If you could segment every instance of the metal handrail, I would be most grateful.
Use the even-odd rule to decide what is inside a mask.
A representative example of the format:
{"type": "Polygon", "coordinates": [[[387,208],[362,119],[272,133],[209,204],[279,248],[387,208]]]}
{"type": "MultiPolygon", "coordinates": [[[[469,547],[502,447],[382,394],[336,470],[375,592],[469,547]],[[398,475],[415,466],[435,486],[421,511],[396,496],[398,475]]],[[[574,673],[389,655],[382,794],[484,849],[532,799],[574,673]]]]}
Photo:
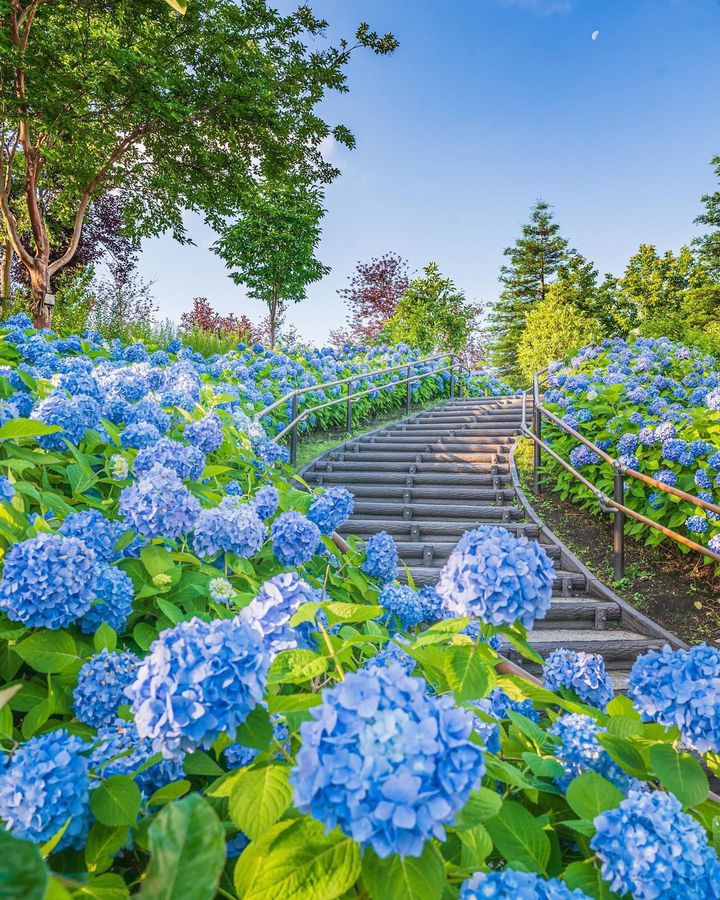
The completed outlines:
{"type": "Polygon", "coordinates": [[[269,405],[253,416],[253,421],[258,424],[262,418],[282,406],[291,403],[290,422],[274,437],[278,441],[290,433],[290,462],[294,464],[297,457],[298,425],[310,415],[320,410],[342,403],[347,404],[346,421],[346,433],[352,433],[352,405],[355,400],[382,389],[407,384],[406,411],[410,413],[412,405],[412,383],[430,377],[449,371],[451,375],[450,384],[450,398],[455,397],[456,381],[456,372],[466,371],[470,376],[473,372],[458,360],[455,354],[437,354],[430,357],[353,375],[340,379],[310,386],[295,389],[269,405]],[[298,398],[305,393],[322,390],[341,385],[348,385],[347,393],[300,411],[298,398]],[[406,377],[357,391],[352,390],[353,383],[360,382],[403,369],[406,370],[406,377]],[[412,372],[413,367],[426,365],[440,360],[449,360],[449,364],[439,368],[433,368],[426,372],[412,372]]]}
{"type": "Polygon", "coordinates": [[[590,491],[603,507],[614,512],[614,541],[613,554],[615,579],[620,580],[624,574],[624,557],[625,543],[624,532],[625,516],[629,516],[705,556],[720,562],[720,553],[715,552],[639,513],[624,504],[624,477],[628,476],[681,499],[686,502],[720,515],[720,506],[657,480],[625,465],[607,453],[540,403],[540,379],[548,370],[543,370],[533,376],[533,387],[523,393],[521,433],[533,441],[533,489],[538,495],[541,491],[539,473],[542,463],[541,455],[543,451],[553,458],[590,491]],[[543,416],[584,445],[614,469],[614,482],[612,498],[594,485],[574,467],[555,452],[542,438],[542,422],[543,416]],[[527,427],[527,397],[531,390],[533,395],[533,429],[527,427]]]}

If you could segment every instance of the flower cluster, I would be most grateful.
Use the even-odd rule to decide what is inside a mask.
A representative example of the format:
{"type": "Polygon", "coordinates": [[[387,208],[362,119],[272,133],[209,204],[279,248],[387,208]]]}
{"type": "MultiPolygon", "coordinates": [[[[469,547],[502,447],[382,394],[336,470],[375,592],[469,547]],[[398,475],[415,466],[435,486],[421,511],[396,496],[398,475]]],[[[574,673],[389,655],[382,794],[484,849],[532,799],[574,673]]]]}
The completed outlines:
{"type": "Polygon", "coordinates": [[[290,626],[290,620],[302,604],[320,600],[319,594],[308,584],[291,571],[270,578],[262,585],[258,594],[239,614],[238,621],[243,622],[259,634],[272,656],[283,650],[303,646],[310,646],[309,623],[296,627],[290,626]]]}
{"type": "Polygon", "coordinates": [[[283,565],[298,566],[309,561],[319,549],[321,541],[321,534],[316,524],[297,511],[289,511],[281,514],[273,523],[271,529],[271,539],[273,552],[277,560],[283,565]]]}
{"type": "Polygon", "coordinates": [[[649,792],[631,790],[618,808],[601,813],[594,820],[596,832],[590,843],[601,862],[603,879],[620,895],[630,894],[638,900],[657,900],[668,897],[681,897],[688,900],[704,900],[720,896],[720,862],[714,849],[709,846],[705,831],[682,807],[675,795],[659,791],[649,792]]]}
{"type": "Polygon", "coordinates": [[[379,595],[379,602],[391,616],[395,616],[403,629],[413,628],[426,620],[426,606],[416,591],[407,586],[395,583],[391,583],[384,586],[379,595]]]}
{"type": "Polygon", "coordinates": [[[73,706],[78,719],[88,725],[95,728],[111,723],[115,718],[120,705],[127,702],[125,694],[126,689],[135,679],[141,660],[131,651],[113,652],[104,649],[83,664],[78,674],[76,686],[73,693],[73,706]]]}
{"type": "Polygon", "coordinates": [[[371,536],[367,542],[365,549],[365,558],[361,567],[364,573],[383,582],[388,582],[393,580],[397,577],[399,556],[395,542],[387,532],[381,531],[371,536]]]}
{"type": "Polygon", "coordinates": [[[164,537],[177,539],[192,529],[200,511],[199,501],[186,488],[176,472],[156,463],[135,483],[123,489],[119,499],[119,512],[128,525],[145,538],[164,537]]]}
{"type": "Polygon", "coordinates": [[[550,607],[554,574],[553,563],[539,544],[524,537],[517,537],[502,527],[484,525],[465,533],[451,554],[439,577],[437,588],[449,615],[478,618],[496,626],[520,621],[526,628],[531,628],[535,620],[544,616],[550,607]]]}
{"type": "Polygon", "coordinates": [[[655,721],[667,727],[677,726],[685,744],[701,752],[720,751],[720,649],[701,644],[686,650],[673,650],[667,645],[660,651],[651,651],[638,658],[633,666],[628,679],[628,693],[636,707],[646,720],[655,721]]]}
{"type": "Polygon", "coordinates": [[[560,789],[565,789],[572,779],[587,770],[593,770],[625,791],[631,782],[628,777],[610,757],[597,739],[597,735],[606,731],[587,715],[569,713],[558,718],[549,731],[560,739],[561,744],[557,751],[557,756],[565,764],[566,774],[559,782],[560,789]]]}
{"type": "Polygon", "coordinates": [[[223,441],[223,434],[221,422],[216,414],[210,414],[197,421],[189,422],[184,429],[184,436],[188,443],[206,454],[210,453],[218,449],[223,441]]]}
{"type": "Polygon", "coordinates": [[[64,833],[58,845],[59,849],[81,845],[89,826],[89,789],[88,760],[85,754],[88,747],[79,737],[69,734],[64,728],[31,738],[16,750],[10,758],[4,760],[4,767],[0,773],[0,818],[15,837],[42,844],[54,837],[68,823],[64,833]]]}
{"type": "Polygon", "coordinates": [[[252,503],[258,516],[261,520],[266,521],[272,517],[278,509],[279,503],[279,497],[276,489],[272,486],[267,485],[260,488],[255,494],[252,499],[252,503]]]}
{"type": "Polygon", "coordinates": [[[571,889],[563,882],[555,878],[546,880],[534,873],[528,873],[506,868],[499,871],[477,872],[461,885],[459,900],[590,900],[581,889],[571,889]]]}
{"type": "Polygon", "coordinates": [[[95,597],[97,556],[93,550],[77,538],[42,533],[36,537],[13,544],[4,557],[3,574],[0,583],[0,606],[12,621],[19,621],[30,627],[64,628],[88,612],[95,597]]]}
{"type": "Polygon", "coordinates": [[[196,521],[192,541],[193,548],[197,555],[204,558],[214,557],[223,552],[231,552],[243,558],[252,557],[260,550],[267,536],[267,529],[259,517],[255,507],[249,503],[240,503],[236,497],[225,497],[216,508],[201,510],[196,521]]]}
{"type": "Polygon", "coordinates": [[[161,438],[149,447],[140,450],[136,456],[133,465],[133,472],[138,477],[147,474],[156,463],[172,471],[182,480],[189,479],[193,481],[199,480],[205,467],[205,456],[199,448],[183,444],[178,441],[168,438],[161,438]]]}
{"type": "Polygon", "coordinates": [[[91,767],[104,778],[116,775],[133,775],[137,785],[146,796],[172,782],[184,778],[183,766],[180,761],[169,759],[161,759],[149,766],[145,766],[151,758],[156,755],[150,740],[140,738],[135,723],[118,718],[98,728],[97,740],[91,756],[91,767]]]}
{"type": "Polygon", "coordinates": [[[334,486],[315,496],[311,504],[307,515],[308,519],[316,524],[321,534],[329,537],[342,526],[353,512],[354,504],[354,496],[343,486],[334,486]]]}
{"type": "Polygon", "coordinates": [[[79,619],[79,627],[83,633],[93,634],[102,623],[106,623],[116,631],[122,631],[132,610],[134,590],[133,583],[129,576],[119,568],[103,563],[97,567],[94,588],[95,599],[89,610],[79,619]]]}
{"type": "Polygon", "coordinates": [[[66,537],[73,537],[81,540],[96,553],[98,559],[111,563],[116,557],[115,547],[123,531],[123,527],[120,522],[108,520],[100,511],[92,509],[72,513],[65,518],[58,532],[66,537]]]}
{"type": "Polygon", "coordinates": [[[429,838],[445,838],[444,825],[451,823],[484,773],[483,751],[468,740],[472,725],[471,715],[455,707],[451,696],[428,697],[422,680],[407,676],[399,665],[359,670],[322,694],[322,704],[310,710],[313,720],[300,725],[302,742],[291,777],[295,805],[300,811],[311,815],[330,829],[336,827],[383,858],[395,852],[401,856],[419,856],[429,838]]]}
{"type": "Polygon", "coordinates": [[[408,640],[399,634],[395,634],[391,640],[373,657],[366,663],[366,668],[381,667],[387,668],[392,665],[400,665],[407,675],[411,675],[416,666],[416,662],[408,653],[404,651],[403,646],[409,644],[408,640]]]}
{"type": "Polygon", "coordinates": [[[601,655],[574,651],[561,648],[552,652],[547,658],[543,666],[543,683],[549,690],[557,691],[564,687],[571,690],[584,702],[604,709],[614,695],[612,684],[601,655]]]}
{"type": "Polygon", "coordinates": [[[161,633],[140,666],[135,680],[126,690],[140,737],[151,739],[153,750],[170,759],[177,759],[199,747],[206,747],[222,733],[233,734],[263,697],[269,661],[256,632],[246,625],[228,620],[216,620],[209,623],[193,618],[161,633]]]}

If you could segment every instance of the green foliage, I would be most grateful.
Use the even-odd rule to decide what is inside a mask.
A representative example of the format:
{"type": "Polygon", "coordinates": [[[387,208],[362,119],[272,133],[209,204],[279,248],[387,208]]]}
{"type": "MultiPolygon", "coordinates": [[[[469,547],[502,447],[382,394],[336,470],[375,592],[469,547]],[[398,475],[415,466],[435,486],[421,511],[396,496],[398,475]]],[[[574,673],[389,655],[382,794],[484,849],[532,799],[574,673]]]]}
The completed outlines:
{"type": "Polygon", "coordinates": [[[601,324],[582,311],[567,292],[566,284],[559,279],[547,291],[545,299],[536,304],[527,316],[517,352],[518,366],[527,385],[531,383],[533,374],[547,367],[549,363],[575,351],[587,344],[601,339],[603,334],[601,324]]]}
{"type": "Polygon", "coordinates": [[[268,306],[270,321],[270,346],[274,347],[277,320],[286,303],[299,302],[305,298],[308,285],[320,279],[331,270],[315,258],[315,249],[321,235],[320,220],[324,214],[322,193],[296,177],[286,179],[272,179],[261,183],[245,197],[241,218],[224,230],[214,249],[225,262],[234,281],[245,286],[250,297],[263,301],[268,306]]]}
{"type": "MultiPolygon", "coordinates": [[[[698,253],[701,262],[716,282],[720,280],[720,189],[705,195],[701,199],[706,210],[695,219],[696,224],[703,225],[709,228],[708,232],[696,238],[693,243],[698,253]]],[[[720,180],[720,154],[711,160],[711,164],[714,168],[716,177],[720,180]]]]}
{"type": "Polygon", "coordinates": [[[467,302],[463,293],[457,289],[451,279],[442,277],[437,264],[431,262],[423,268],[424,275],[411,280],[406,291],[398,302],[395,312],[385,328],[385,333],[391,342],[404,342],[427,353],[435,351],[446,352],[459,352],[464,348],[472,332],[478,312],[478,308],[467,302]]]}
{"type": "Polygon", "coordinates": [[[568,242],[559,234],[559,224],[555,222],[550,205],[539,199],[532,209],[529,223],[523,226],[522,233],[513,246],[506,248],[504,254],[510,261],[501,268],[500,280],[502,287],[501,294],[491,310],[490,323],[492,362],[502,376],[515,386],[523,380],[517,359],[518,344],[524,328],[526,315],[535,304],[545,298],[547,289],[559,267],[568,258],[568,242]]]}

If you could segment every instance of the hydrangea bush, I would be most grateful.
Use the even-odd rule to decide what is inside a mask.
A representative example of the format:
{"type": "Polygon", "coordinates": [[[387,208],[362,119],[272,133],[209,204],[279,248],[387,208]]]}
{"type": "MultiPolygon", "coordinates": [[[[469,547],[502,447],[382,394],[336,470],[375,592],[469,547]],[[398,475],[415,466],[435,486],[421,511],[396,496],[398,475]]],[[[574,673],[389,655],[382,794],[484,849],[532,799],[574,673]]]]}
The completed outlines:
{"type": "MultiPolygon", "coordinates": [[[[626,466],[713,504],[720,505],[720,394],[720,360],[666,339],[641,338],[629,343],[618,338],[584,348],[566,364],[551,364],[545,403],[561,419],[626,466]]],[[[720,515],[652,488],[628,476],[625,486],[625,504],[655,521],[678,532],[720,553],[720,515]]],[[[556,452],[569,461],[595,485],[609,495],[613,495],[613,468],[554,424],[544,422],[544,435],[556,452]]],[[[546,461],[559,491],[584,505],[596,508],[597,502],[589,490],[555,462],[546,461]]],[[[652,545],[665,540],[663,534],[627,517],[626,532],[652,545]]]]}
{"type": "Polygon", "coordinates": [[[331,535],[352,510],[352,497],[339,488],[309,493],[286,464],[286,450],[250,417],[261,405],[299,380],[342,375],[348,365],[371,366],[413,357],[405,348],[364,352],[306,351],[288,357],[255,347],[207,360],[175,344],[164,349],[104,342],[97,333],[63,338],[35,331],[20,317],[10,321],[0,341],[2,406],[0,429],[0,821],[2,891],[10,896],[110,900],[167,895],[173,884],[186,900],[290,898],[297,900],[450,900],[461,897],[607,898],[717,895],[719,806],[710,794],[706,768],[718,774],[718,659],[711,647],[646,655],[632,671],[630,696],[611,696],[600,660],[563,655],[548,663],[543,687],[506,663],[501,654],[510,644],[537,664],[526,630],[549,609],[552,565],[539,546],[499,528],[469,531],[451,556],[437,586],[398,585],[398,552],[390,534],[338,546],[331,535]]]}

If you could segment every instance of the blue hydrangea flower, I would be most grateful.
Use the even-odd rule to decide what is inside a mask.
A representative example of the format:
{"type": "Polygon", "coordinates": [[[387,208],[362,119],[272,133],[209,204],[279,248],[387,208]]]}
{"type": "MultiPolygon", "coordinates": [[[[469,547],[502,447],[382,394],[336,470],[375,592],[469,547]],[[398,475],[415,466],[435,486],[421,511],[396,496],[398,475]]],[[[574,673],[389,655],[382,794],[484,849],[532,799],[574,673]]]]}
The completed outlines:
{"type": "Polygon", "coordinates": [[[316,525],[300,513],[295,511],[289,511],[281,514],[273,523],[271,529],[271,538],[274,555],[281,564],[295,566],[308,562],[319,549],[321,541],[321,534],[316,525]]]}
{"type": "Polygon", "coordinates": [[[139,658],[130,651],[118,651],[114,652],[104,649],[83,664],[78,674],[76,686],[73,693],[73,705],[77,718],[82,722],[95,728],[112,723],[116,717],[119,706],[126,703],[125,690],[135,679],[140,662],[139,658]]]}
{"type": "Polygon", "coordinates": [[[550,690],[555,691],[565,688],[572,690],[584,702],[604,710],[614,695],[610,678],[606,670],[604,661],[601,655],[575,651],[559,648],[551,653],[544,662],[543,669],[544,686],[550,690]]]}
{"type": "Polygon", "coordinates": [[[674,424],[666,421],[658,425],[655,430],[655,442],[663,442],[674,438],[676,433],[674,424]]]}
{"type": "Polygon", "coordinates": [[[189,422],[184,429],[183,435],[188,443],[198,448],[205,454],[211,453],[220,447],[224,439],[221,422],[217,414],[212,413],[199,420],[189,422]]]}
{"type": "Polygon", "coordinates": [[[495,688],[487,697],[474,703],[477,709],[498,720],[507,718],[508,711],[518,712],[537,724],[540,720],[540,716],[530,700],[512,700],[501,688],[495,688]]]}
{"type": "Polygon", "coordinates": [[[470,637],[473,641],[477,642],[479,635],[481,643],[486,643],[494,650],[499,651],[502,645],[501,637],[497,634],[493,634],[488,637],[484,634],[480,637],[480,631],[483,623],[478,620],[474,620],[465,627],[461,633],[470,637]]]}
{"type": "Polygon", "coordinates": [[[238,497],[243,497],[244,491],[242,487],[237,480],[229,481],[225,487],[226,494],[238,497]]]}
{"type": "Polygon", "coordinates": [[[259,634],[273,657],[282,650],[311,646],[310,635],[310,622],[297,627],[290,626],[290,620],[302,604],[319,600],[320,596],[312,587],[292,572],[286,572],[273,577],[262,585],[258,594],[239,614],[238,620],[245,623],[259,634]]]}
{"type": "Polygon", "coordinates": [[[697,486],[703,489],[711,489],[713,485],[712,480],[707,470],[700,468],[695,472],[694,481],[697,486]]]}
{"type": "Polygon", "coordinates": [[[155,754],[150,740],[139,737],[135,723],[118,718],[98,728],[97,740],[90,758],[91,768],[104,779],[116,775],[132,775],[138,787],[147,798],[158,789],[185,777],[182,762],[178,760],[163,759],[138,772],[155,754]]]}
{"type": "Polygon", "coordinates": [[[260,519],[266,521],[274,515],[278,508],[279,504],[279,497],[275,488],[271,486],[263,486],[256,492],[251,501],[260,519]]]}
{"type": "Polygon", "coordinates": [[[0,500],[9,503],[15,494],[15,488],[6,476],[0,476],[0,500]]]}
{"type": "Polygon", "coordinates": [[[97,557],[94,551],[77,538],[44,533],[11,546],[4,557],[2,579],[0,583],[0,606],[12,621],[19,621],[30,627],[64,628],[89,611],[95,596],[95,588],[97,557]]]}
{"type": "Polygon", "coordinates": [[[124,457],[118,454],[115,454],[110,457],[109,466],[111,477],[115,480],[121,481],[126,479],[129,474],[129,463],[124,457]]]}
{"type": "Polygon", "coordinates": [[[716,412],[720,412],[720,388],[714,388],[706,397],[706,404],[709,409],[716,412]]]}
{"type": "Polygon", "coordinates": [[[569,459],[572,466],[577,469],[587,465],[594,465],[599,463],[600,459],[596,453],[584,445],[579,445],[571,450],[569,459]]]}
{"type": "Polygon", "coordinates": [[[539,544],[524,537],[517,537],[502,527],[485,525],[466,532],[452,552],[439,577],[437,589],[450,616],[478,618],[496,626],[520,621],[526,628],[531,628],[536,618],[542,618],[551,606],[552,587],[555,570],[551,560],[539,544]]]}
{"type": "Polygon", "coordinates": [[[526,873],[506,868],[499,871],[478,872],[461,884],[459,900],[591,900],[581,889],[571,889],[561,880],[554,878],[547,880],[534,873],[526,873]]]}
{"type": "Polygon", "coordinates": [[[241,832],[237,832],[226,844],[226,854],[228,859],[234,859],[240,856],[241,854],[249,844],[249,840],[245,834],[241,832]]]}
{"type": "Polygon", "coordinates": [[[708,544],[708,548],[712,551],[720,554],[720,535],[716,535],[709,540],[708,544]]]}
{"type": "Polygon", "coordinates": [[[174,472],[182,480],[189,479],[193,481],[199,481],[205,466],[205,457],[201,450],[196,447],[182,444],[177,441],[167,438],[162,438],[151,445],[139,451],[133,463],[133,471],[136,476],[141,476],[147,474],[155,464],[159,464],[174,472]]]}
{"type": "Polygon", "coordinates": [[[677,477],[676,473],[668,469],[664,469],[658,471],[655,475],[655,479],[660,482],[671,487],[676,485],[677,481],[677,477]]]}
{"type": "Polygon", "coordinates": [[[720,471],[720,450],[710,456],[707,461],[709,466],[716,471],[720,471]]]}
{"type": "Polygon", "coordinates": [[[597,735],[606,731],[591,718],[583,714],[565,714],[557,719],[548,732],[560,738],[561,744],[555,753],[565,766],[566,774],[557,784],[565,791],[571,780],[585,771],[593,770],[626,792],[631,783],[629,778],[607,753],[597,739],[597,735]]]}
{"type": "Polygon", "coordinates": [[[127,574],[119,568],[106,564],[101,564],[97,567],[94,591],[95,599],[89,611],[81,617],[78,624],[81,631],[88,634],[94,633],[103,622],[118,632],[124,630],[128,618],[132,611],[134,592],[133,582],[127,574]]]}
{"type": "Polygon", "coordinates": [[[630,894],[638,900],[656,900],[660,898],[681,897],[685,900],[704,900],[720,896],[720,862],[715,851],[708,843],[707,835],[702,826],[683,810],[680,802],[674,795],[660,791],[648,792],[632,790],[618,808],[601,813],[594,820],[596,832],[589,844],[600,859],[603,880],[619,895],[630,894]]]}
{"type": "Polygon", "coordinates": [[[365,558],[361,567],[364,573],[383,582],[388,582],[393,580],[397,577],[399,556],[394,539],[384,530],[371,536],[368,540],[365,547],[365,558]]]}
{"type": "Polygon", "coordinates": [[[199,747],[208,747],[222,732],[232,735],[263,698],[270,657],[264,651],[260,637],[247,625],[226,619],[207,622],[194,618],[162,632],[143,661],[136,679],[126,690],[140,737],[151,739],[154,752],[161,752],[165,758],[175,759],[199,747]]]}
{"type": "Polygon", "coordinates": [[[122,445],[125,447],[138,449],[147,448],[156,443],[160,437],[160,433],[158,429],[154,424],[147,422],[138,422],[129,425],[122,431],[121,438],[122,445]]]}
{"type": "Polygon", "coordinates": [[[400,634],[395,634],[389,642],[373,657],[366,664],[365,668],[381,667],[386,668],[391,665],[400,665],[407,675],[411,675],[416,666],[416,662],[409,654],[404,651],[403,646],[409,645],[409,641],[400,634]]]}
{"type": "Polygon", "coordinates": [[[634,454],[639,445],[639,438],[637,434],[627,432],[621,436],[617,443],[617,450],[619,454],[627,455],[634,454]]]}
{"type": "Polygon", "coordinates": [[[3,767],[0,773],[0,818],[15,837],[39,844],[49,841],[70,821],[56,849],[81,846],[89,825],[89,791],[88,760],[84,753],[90,748],[78,737],[70,734],[63,728],[30,738],[8,757],[3,756],[3,767]]]}
{"type": "Polygon", "coordinates": [[[38,403],[30,416],[48,425],[56,425],[62,430],[39,438],[40,445],[47,449],[66,450],[66,440],[76,445],[80,444],[89,429],[97,428],[103,411],[95,399],[86,395],[68,397],[53,393],[38,403]]]}
{"type": "Polygon", "coordinates": [[[634,705],[646,721],[655,721],[667,727],[676,726],[680,731],[683,742],[701,752],[720,751],[720,649],[703,644],[686,649],[673,650],[667,645],[660,651],[651,651],[637,658],[628,678],[628,693],[634,705]]]}
{"type": "Polygon", "coordinates": [[[336,827],[364,846],[370,846],[382,859],[395,852],[401,856],[419,856],[429,838],[445,839],[444,825],[452,822],[485,772],[483,750],[469,741],[472,724],[471,714],[455,707],[451,696],[427,696],[424,681],[406,675],[398,664],[386,668],[361,669],[322,694],[322,704],[311,709],[312,720],[301,724],[301,745],[291,777],[295,805],[300,812],[312,815],[329,829],[336,827]]]}
{"type": "Polygon", "coordinates": [[[677,462],[683,465],[691,465],[694,461],[694,456],[690,451],[687,442],[678,438],[674,438],[663,441],[662,446],[662,457],[668,460],[677,462]]]}
{"type": "Polygon", "coordinates": [[[108,520],[99,510],[93,509],[70,513],[64,521],[58,532],[66,537],[73,537],[81,540],[94,551],[99,559],[111,563],[116,557],[115,546],[124,529],[120,522],[108,520]]]}
{"type": "Polygon", "coordinates": [[[344,524],[352,513],[354,508],[354,497],[345,487],[337,485],[327,489],[321,494],[315,495],[308,511],[307,518],[316,524],[322,535],[330,536],[344,524]]]}
{"type": "Polygon", "coordinates": [[[445,612],[442,598],[437,592],[435,588],[429,585],[424,585],[417,592],[419,600],[423,608],[423,621],[430,623],[436,622],[444,618],[445,612]]]}
{"type": "Polygon", "coordinates": [[[201,510],[196,522],[192,540],[193,550],[201,557],[213,557],[222,552],[231,552],[244,558],[252,557],[260,550],[267,536],[267,528],[260,519],[254,506],[249,503],[240,503],[235,497],[225,497],[216,508],[201,510]]]}
{"type": "Polygon", "coordinates": [[[161,465],[156,464],[135,483],[123,489],[119,499],[119,513],[129,526],[146,538],[161,537],[177,538],[185,534],[193,528],[200,511],[199,501],[187,489],[176,473],[161,465]]]}
{"type": "Polygon", "coordinates": [[[392,583],[384,586],[379,595],[379,604],[385,608],[390,615],[396,616],[402,628],[407,629],[412,628],[424,622],[427,608],[416,591],[405,585],[392,583]]]}
{"type": "Polygon", "coordinates": [[[707,532],[709,527],[709,522],[704,516],[698,515],[694,515],[686,518],[685,523],[684,524],[688,531],[694,534],[703,534],[707,532]]]}

